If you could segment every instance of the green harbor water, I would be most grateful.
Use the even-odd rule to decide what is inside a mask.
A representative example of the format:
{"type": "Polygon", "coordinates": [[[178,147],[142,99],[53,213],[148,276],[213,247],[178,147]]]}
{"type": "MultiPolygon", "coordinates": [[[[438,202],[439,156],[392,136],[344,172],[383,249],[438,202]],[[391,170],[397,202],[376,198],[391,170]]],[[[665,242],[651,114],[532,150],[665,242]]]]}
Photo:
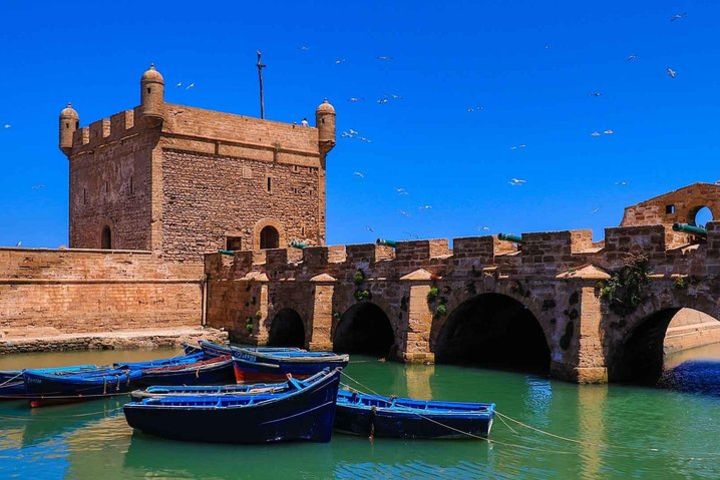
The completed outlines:
{"type": "MultiPolygon", "coordinates": [[[[672,359],[674,388],[685,391],[619,386],[578,386],[532,375],[444,365],[408,366],[354,355],[347,373],[379,392],[423,398],[496,402],[499,412],[544,431],[569,439],[556,438],[516,425],[496,421],[492,433],[493,444],[478,440],[456,441],[407,441],[363,438],[336,434],[330,444],[290,444],[263,446],[216,445],[175,442],[134,433],[125,422],[121,409],[125,397],[31,410],[19,402],[0,403],[0,478],[44,478],[121,479],[131,478],[278,479],[437,478],[528,478],[535,479],[720,478],[720,362],[697,362],[697,358],[720,358],[720,347],[702,349],[672,359]]],[[[19,355],[0,357],[0,369],[151,359],[176,354],[170,350],[150,351],[116,351],[19,355]]]]}

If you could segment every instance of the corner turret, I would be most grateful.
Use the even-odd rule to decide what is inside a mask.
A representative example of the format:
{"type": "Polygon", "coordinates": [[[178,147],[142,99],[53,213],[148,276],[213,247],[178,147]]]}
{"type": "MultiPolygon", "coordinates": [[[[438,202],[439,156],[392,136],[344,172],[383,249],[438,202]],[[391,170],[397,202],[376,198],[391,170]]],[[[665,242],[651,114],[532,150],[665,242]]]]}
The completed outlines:
{"type": "Polygon", "coordinates": [[[334,107],[330,104],[326,98],[316,109],[316,126],[319,132],[319,145],[321,153],[325,155],[336,145],[336,133],[335,122],[336,116],[334,107]]]}
{"type": "Polygon", "coordinates": [[[66,107],[61,112],[59,118],[59,148],[67,155],[69,155],[73,145],[73,137],[75,132],[79,126],[79,117],[77,111],[73,109],[71,103],[68,103],[66,107]]]}
{"type": "Polygon", "coordinates": [[[141,109],[143,120],[148,127],[156,127],[161,126],[164,120],[163,114],[164,92],[164,78],[156,69],[153,63],[150,67],[141,77],[141,109]]]}

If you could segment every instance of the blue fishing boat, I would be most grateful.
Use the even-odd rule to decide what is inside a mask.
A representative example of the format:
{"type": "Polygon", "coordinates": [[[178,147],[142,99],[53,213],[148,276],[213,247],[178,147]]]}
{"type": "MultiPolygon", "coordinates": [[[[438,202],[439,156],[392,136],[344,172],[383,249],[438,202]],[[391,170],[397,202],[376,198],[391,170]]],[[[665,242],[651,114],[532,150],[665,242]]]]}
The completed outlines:
{"type": "Polygon", "coordinates": [[[349,361],[349,356],[345,354],[337,354],[330,352],[312,352],[304,350],[291,348],[243,347],[225,347],[209,342],[201,342],[201,347],[211,355],[217,352],[230,350],[234,361],[235,378],[238,383],[251,383],[280,381],[284,380],[287,374],[300,379],[309,377],[327,368],[345,368],[349,361]]]}
{"type": "Polygon", "coordinates": [[[41,370],[24,370],[23,374],[26,390],[24,397],[29,400],[32,407],[86,400],[107,397],[128,393],[137,387],[137,382],[144,373],[140,370],[134,370],[127,368],[111,368],[105,367],[90,371],[70,372],[49,372],[41,370]]]}
{"type": "Polygon", "coordinates": [[[220,385],[154,385],[148,387],[143,390],[136,390],[131,393],[132,398],[137,401],[147,398],[194,396],[203,395],[243,395],[263,393],[274,393],[283,391],[286,387],[286,382],[279,382],[277,383],[241,384],[237,385],[232,384],[220,385]]]}
{"type": "Polygon", "coordinates": [[[366,436],[414,439],[431,439],[487,437],[492,427],[495,405],[491,403],[474,403],[418,400],[365,394],[342,389],[338,392],[335,428],[339,432],[366,436]]]}
{"type": "Polygon", "coordinates": [[[172,357],[147,361],[135,362],[117,363],[113,364],[113,368],[125,368],[133,370],[143,370],[181,365],[185,365],[199,362],[210,358],[201,349],[197,349],[183,355],[172,357]]]}
{"type": "Polygon", "coordinates": [[[185,363],[142,369],[143,374],[138,382],[143,385],[163,385],[226,384],[234,381],[234,372],[233,361],[230,355],[213,357],[189,363],[185,363]]]}
{"type": "Polygon", "coordinates": [[[264,443],[306,440],[304,441],[328,442],[331,437],[335,411],[335,405],[340,379],[340,368],[326,370],[303,381],[291,378],[286,381],[282,391],[240,395],[221,395],[173,396],[150,398],[126,404],[124,410],[127,422],[133,428],[145,433],[167,438],[190,441],[233,443],[264,443]]]}
{"type": "MultiPolygon", "coordinates": [[[[0,372],[0,400],[15,400],[23,397],[26,393],[26,388],[23,376],[23,370],[6,370],[0,372]]],[[[38,369],[38,371],[61,373],[74,373],[86,371],[91,371],[99,368],[94,365],[75,365],[69,366],[38,369]]]]}

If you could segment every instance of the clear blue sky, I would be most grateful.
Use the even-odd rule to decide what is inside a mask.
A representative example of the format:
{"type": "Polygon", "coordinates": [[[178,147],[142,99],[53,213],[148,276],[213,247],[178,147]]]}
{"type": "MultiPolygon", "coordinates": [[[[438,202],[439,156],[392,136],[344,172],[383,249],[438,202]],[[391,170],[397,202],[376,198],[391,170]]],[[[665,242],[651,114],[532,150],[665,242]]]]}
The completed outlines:
{"type": "Polygon", "coordinates": [[[25,2],[1,0],[0,66],[0,245],[57,246],[67,243],[67,161],[57,147],[57,115],[66,102],[72,101],[84,124],[138,104],[138,76],[153,61],[166,78],[168,101],[256,116],[258,111],[255,49],[264,51],[267,117],[285,122],[314,117],[314,108],[326,95],[337,109],[338,143],[328,160],[328,243],[352,243],[388,238],[472,236],[490,233],[590,228],[602,239],[604,227],[620,223],[623,207],[692,182],[719,180],[720,107],[720,2],[709,0],[577,2],[569,1],[319,2],[25,2]],[[350,129],[360,132],[357,138],[340,138],[340,132],[350,129]],[[527,182],[518,186],[508,184],[513,177],[527,182]],[[672,15],[687,12],[686,17],[670,22],[672,15]],[[668,66],[678,73],[674,79],[665,72],[668,66]],[[383,105],[376,101],[386,95],[391,99],[383,105]],[[480,104],[484,110],[467,112],[480,104]]]}

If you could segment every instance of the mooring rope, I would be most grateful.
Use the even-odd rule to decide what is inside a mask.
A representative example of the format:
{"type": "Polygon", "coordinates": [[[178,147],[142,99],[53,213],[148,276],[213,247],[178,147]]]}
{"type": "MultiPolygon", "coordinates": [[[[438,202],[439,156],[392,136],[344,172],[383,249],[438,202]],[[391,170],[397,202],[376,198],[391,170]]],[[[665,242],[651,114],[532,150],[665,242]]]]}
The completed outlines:
{"type": "Polygon", "coordinates": [[[2,387],[6,385],[12,381],[23,375],[23,373],[21,370],[17,375],[0,384],[0,387],[2,387]]]}
{"type": "MultiPolygon", "coordinates": [[[[500,412],[495,410],[498,417],[511,431],[522,438],[527,438],[522,436],[508,425],[503,419],[508,420],[533,431],[556,439],[566,441],[574,444],[609,449],[623,450],[625,455],[630,455],[634,452],[666,453],[655,447],[638,447],[609,444],[602,444],[570,438],[555,434],[524,423],[500,412]]],[[[508,443],[479,436],[455,428],[420,414],[415,414],[423,419],[439,425],[456,432],[470,437],[484,440],[490,443],[520,448],[522,449],[563,454],[579,454],[576,452],[544,449],[508,443]]],[[[684,454],[680,456],[675,455],[676,451],[668,454],[672,454],[675,458],[687,460],[701,460],[705,457],[716,457],[720,455],[720,452],[698,452],[694,455],[690,455],[684,454]]],[[[347,374],[343,370],[342,374],[374,395],[381,396],[382,395],[347,374]]]]}
{"type": "Polygon", "coordinates": [[[108,410],[97,411],[78,414],[68,415],[54,415],[45,417],[35,416],[20,416],[0,415],[0,419],[17,420],[41,420],[50,421],[63,418],[75,418],[98,415],[104,413],[109,414],[114,413],[122,409],[123,409],[124,405],[108,410]]]}
{"type": "MultiPolygon", "coordinates": [[[[547,449],[522,445],[505,442],[487,438],[465,431],[456,428],[420,414],[416,413],[417,416],[432,423],[434,423],[457,433],[473,438],[486,441],[489,444],[495,444],[527,450],[545,452],[545,453],[568,454],[577,454],[577,452],[547,449]]],[[[342,374],[352,381],[364,388],[371,393],[378,396],[382,396],[382,395],[347,374],[343,371],[341,371],[342,374]]]]}

